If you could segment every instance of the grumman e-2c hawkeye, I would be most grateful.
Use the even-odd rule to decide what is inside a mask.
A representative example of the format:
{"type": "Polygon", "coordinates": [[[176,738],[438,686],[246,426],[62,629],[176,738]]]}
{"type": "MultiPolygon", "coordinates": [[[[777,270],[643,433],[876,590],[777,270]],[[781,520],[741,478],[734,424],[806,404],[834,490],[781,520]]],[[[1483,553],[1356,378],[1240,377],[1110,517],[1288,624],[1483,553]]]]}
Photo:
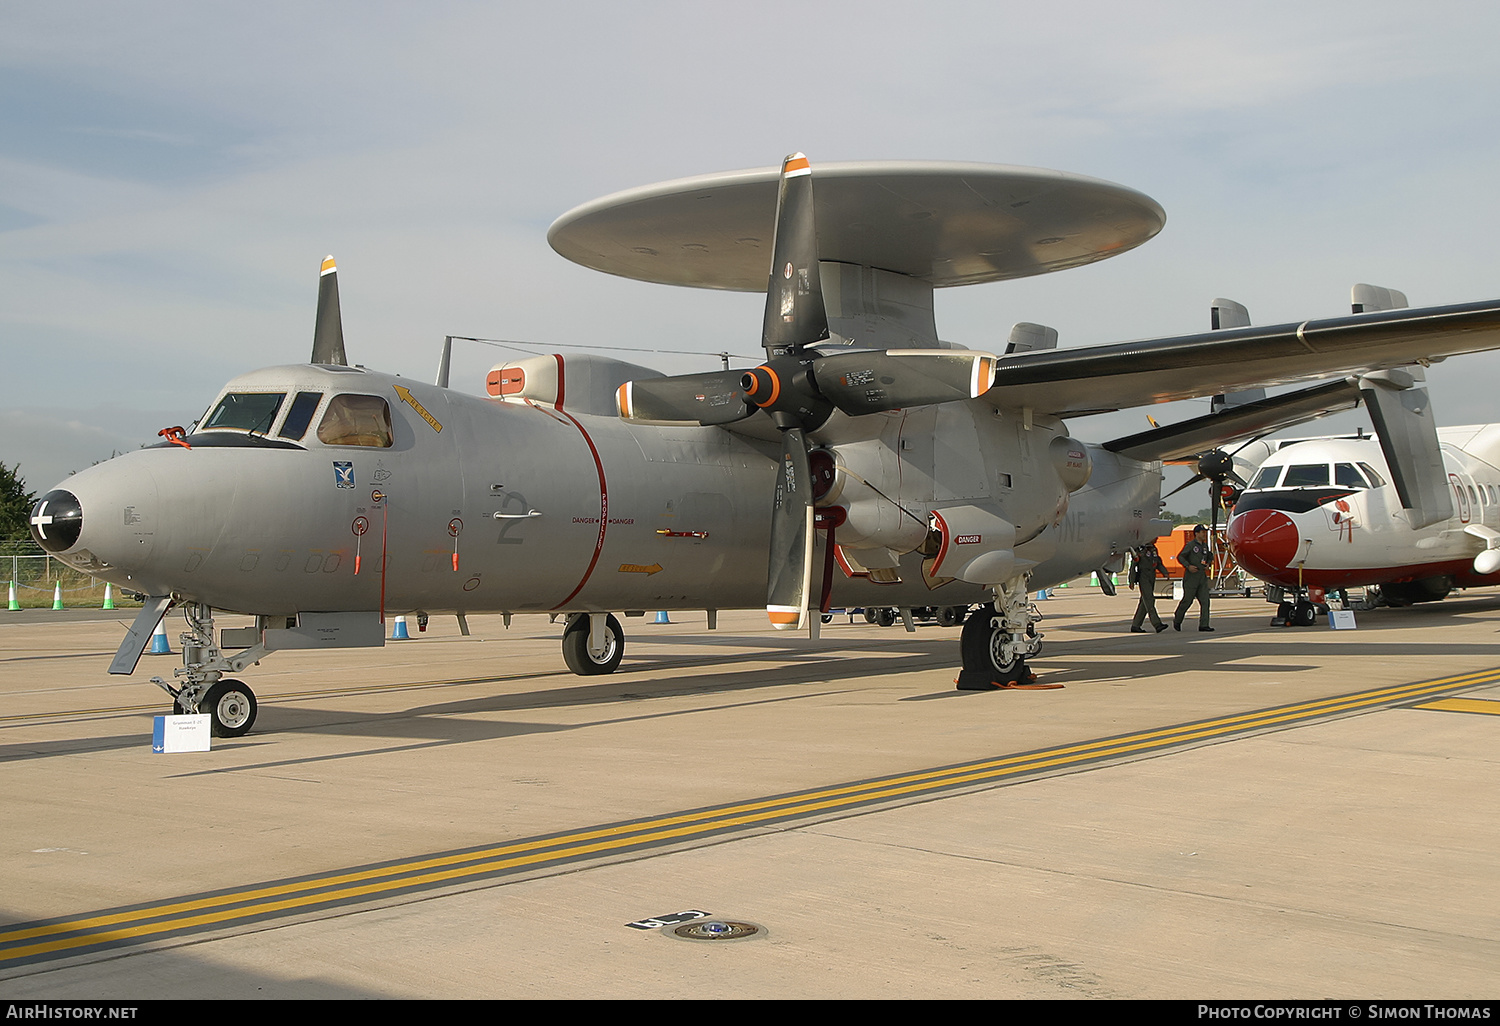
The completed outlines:
{"type": "Polygon", "coordinates": [[[617,194],[573,210],[550,229],[553,248],[584,265],[644,280],[767,292],[760,367],[669,377],[606,357],[534,356],[495,367],[484,398],[447,388],[446,361],[435,386],[346,365],[332,262],[325,266],[311,363],[260,370],[230,381],[194,428],[81,472],[41,498],[31,516],[34,537],[59,558],[146,598],[110,669],[129,674],[169,605],[185,611],[184,664],[164,686],[179,710],[210,712],[219,735],[244,734],[256,717],[253,692],[233,675],[276,649],[383,645],[385,615],[445,612],[564,613],[563,654],[576,673],[613,672],[625,647],[617,611],[708,609],[765,607],[777,628],[816,627],[818,607],[986,604],[963,626],[959,687],[978,690],[1025,681],[1041,640],[1030,592],[1109,565],[1170,526],[1158,519],[1161,454],[1305,417],[1322,399],[1306,390],[1098,446],[1069,436],[1062,417],[1343,374],[1357,375],[1500,345],[1500,301],[1061,350],[1051,329],[1018,324],[1004,352],[972,351],[937,339],[933,289],[1045,273],[1115,256],[1154,237],[1165,216],[1149,197],[1111,183],[1047,170],[951,163],[846,163],[812,169],[799,153],[772,169],[703,176],[617,194]],[[255,627],[214,634],[214,610],[255,614],[255,627]]]}

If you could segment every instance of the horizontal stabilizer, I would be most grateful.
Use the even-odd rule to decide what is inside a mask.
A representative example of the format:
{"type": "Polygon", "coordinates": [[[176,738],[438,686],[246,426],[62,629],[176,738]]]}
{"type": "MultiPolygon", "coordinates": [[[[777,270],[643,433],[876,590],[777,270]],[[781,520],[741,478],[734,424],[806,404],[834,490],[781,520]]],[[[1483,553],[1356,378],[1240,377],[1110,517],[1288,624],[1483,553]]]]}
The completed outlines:
{"type": "Polygon", "coordinates": [[[1103,447],[1126,457],[1145,461],[1182,459],[1241,438],[1268,433],[1327,415],[1356,407],[1360,400],[1360,391],[1345,378],[1320,385],[1241,405],[1225,407],[1219,412],[1109,441],[1103,447]]]}

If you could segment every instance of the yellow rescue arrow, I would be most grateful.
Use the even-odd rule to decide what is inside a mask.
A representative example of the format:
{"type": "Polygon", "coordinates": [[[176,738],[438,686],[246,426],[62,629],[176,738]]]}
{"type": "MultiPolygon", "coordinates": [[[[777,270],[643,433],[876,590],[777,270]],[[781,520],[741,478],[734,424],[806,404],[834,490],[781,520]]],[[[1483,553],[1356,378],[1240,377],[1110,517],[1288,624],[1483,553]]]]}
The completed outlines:
{"type": "Polygon", "coordinates": [[[441,432],[442,426],[415,398],[405,386],[395,385],[394,387],[400,398],[409,405],[437,432],[441,432]]]}

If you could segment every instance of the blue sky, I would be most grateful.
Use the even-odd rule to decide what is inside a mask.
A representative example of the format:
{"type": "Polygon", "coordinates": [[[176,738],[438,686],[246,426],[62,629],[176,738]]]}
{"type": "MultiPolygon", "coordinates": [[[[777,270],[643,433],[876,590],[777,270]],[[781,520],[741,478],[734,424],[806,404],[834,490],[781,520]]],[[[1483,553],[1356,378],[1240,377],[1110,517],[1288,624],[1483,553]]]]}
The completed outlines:
{"type": "MultiPolygon", "coordinates": [[[[1214,296],[1245,302],[1257,324],[1341,314],[1357,280],[1406,290],[1415,306],[1493,298],[1500,290],[1492,242],[1500,233],[1500,144],[1493,129],[1500,74],[1490,54],[1500,13],[1477,4],[1063,4],[937,3],[693,4],[59,3],[0,6],[0,456],[36,489],[200,414],[224,379],[257,366],[307,359],[320,259],[338,258],[347,345],[352,361],[430,379],[444,334],[667,349],[756,352],[762,299],[615,280],[569,264],[546,247],[545,229],[558,214],[604,193],[691,174],[773,164],[793,149],[818,160],[954,159],[1051,167],[1114,180],[1153,196],[1168,211],[1167,229],[1144,248],[1098,265],[1037,279],[939,292],[939,333],[974,348],[997,347],[1018,319],[1055,325],[1067,346],[1203,330],[1214,296]]],[[[1430,375],[1443,424],[1494,420],[1498,356],[1449,361],[1430,375]]],[[[477,392],[499,351],[474,346],[455,353],[454,384],[477,392]]],[[[1145,425],[1140,411],[1078,421],[1074,433],[1098,440],[1145,425]]],[[[627,356],[665,370],[709,370],[711,358],[627,356]]],[[[1189,405],[1152,412],[1165,421],[1202,411],[1189,405]]]]}

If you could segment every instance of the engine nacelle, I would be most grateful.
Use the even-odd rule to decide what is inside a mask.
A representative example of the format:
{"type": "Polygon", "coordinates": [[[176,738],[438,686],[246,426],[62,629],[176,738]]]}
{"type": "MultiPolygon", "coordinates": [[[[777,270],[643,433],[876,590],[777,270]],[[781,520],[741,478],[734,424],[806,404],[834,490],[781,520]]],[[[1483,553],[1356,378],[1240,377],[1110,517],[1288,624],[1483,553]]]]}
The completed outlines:
{"type": "Polygon", "coordinates": [[[993,586],[1013,578],[1018,570],[1015,555],[1016,527],[992,510],[973,505],[962,505],[931,511],[931,528],[939,535],[939,546],[929,573],[932,578],[950,577],[976,584],[993,586]]]}

